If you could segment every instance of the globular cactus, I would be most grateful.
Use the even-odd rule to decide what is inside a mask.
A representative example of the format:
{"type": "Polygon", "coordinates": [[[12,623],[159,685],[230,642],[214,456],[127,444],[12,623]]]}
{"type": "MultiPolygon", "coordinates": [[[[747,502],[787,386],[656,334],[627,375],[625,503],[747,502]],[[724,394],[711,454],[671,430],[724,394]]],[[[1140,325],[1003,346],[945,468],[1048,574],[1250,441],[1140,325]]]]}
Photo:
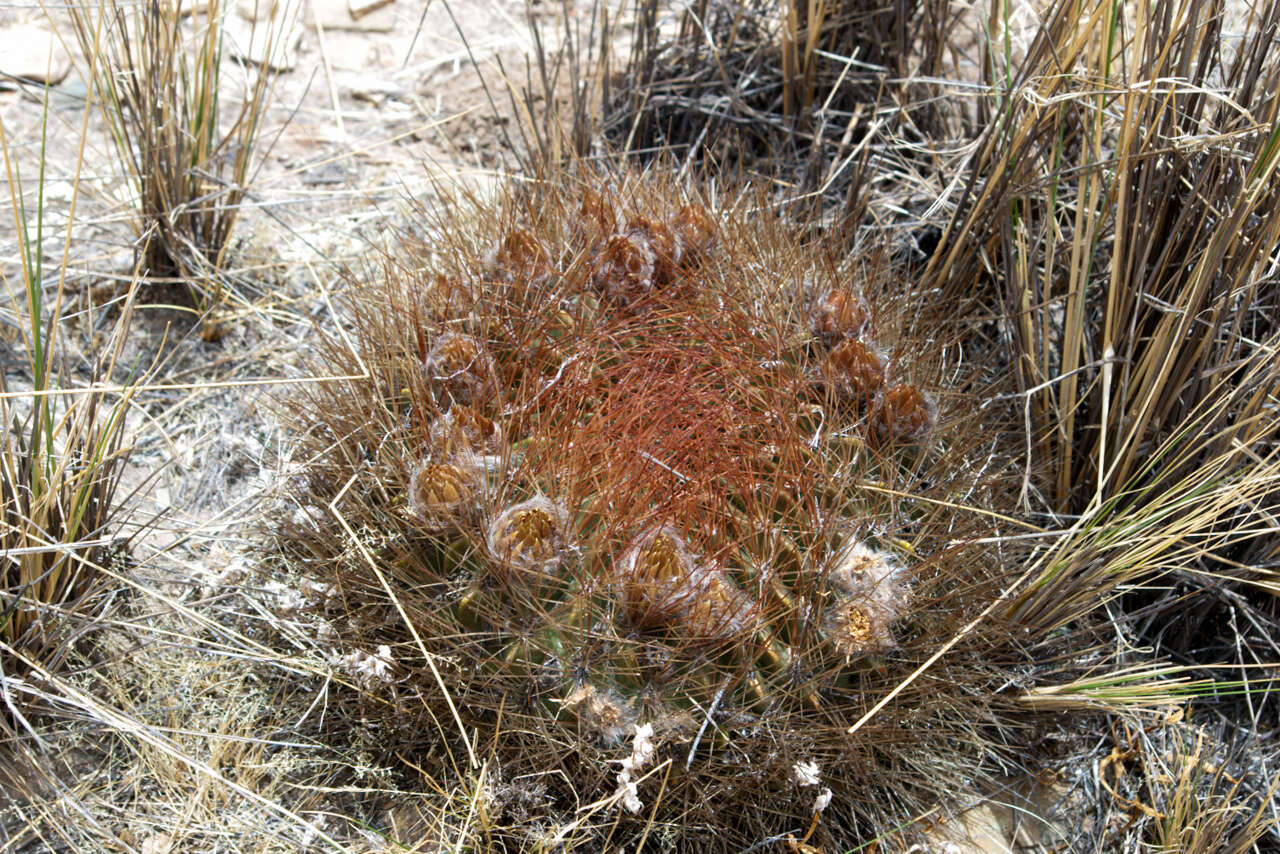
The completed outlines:
{"type": "MultiPolygon", "coordinates": [[[[342,543],[309,545],[321,568],[371,597],[349,624],[364,646],[398,642],[397,660],[413,661],[418,637],[450,667],[468,728],[501,723],[502,761],[539,775],[556,745],[572,745],[574,761],[558,760],[566,786],[601,786],[612,754],[639,726],[675,757],[664,815],[705,828],[704,791],[723,807],[762,791],[793,791],[792,764],[813,759],[831,770],[838,800],[877,780],[877,757],[922,739],[954,751],[970,724],[947,724],[950,702],[935,683],[905,692],[858,741],[844,730],[953,630],[973,602],[987,602],[995,579],[984,551],[962,545],[987,534],[986,517],[963,511],[964,496],[996,494],[965,473],[978,469],[977,411],[941,413],[921,385],[940,381],[943,366],[919,330],[933,308],[895,303],[884,278],[850,284],[853,273],[759,210],[758,196],[715,209],[665,183],[623,181],[553,187],[438,217],[429,245],[408,238],[387,256],[386,285],[357,290],[352,310],[373,380],[326,385],[297,416],[319,464],[308,489],[343,495],[362,532],[384,531],[375,558],[399,584],[396,607],[375,618],[381,588],[342,543]],[[437,264],[427,281],[448,290],[429,310],[404,257],[437,264]],[[394,625],[408,617],[415,631],[397,637],[394,625]]],[[[787,822],[784,810],[748,821],[762,833],[787,822]]],[[[414,690],[443,701],[438,680],[422,678],[414,690]]],[[[628,799],[647,795],[628,778],[628,799]]]]}

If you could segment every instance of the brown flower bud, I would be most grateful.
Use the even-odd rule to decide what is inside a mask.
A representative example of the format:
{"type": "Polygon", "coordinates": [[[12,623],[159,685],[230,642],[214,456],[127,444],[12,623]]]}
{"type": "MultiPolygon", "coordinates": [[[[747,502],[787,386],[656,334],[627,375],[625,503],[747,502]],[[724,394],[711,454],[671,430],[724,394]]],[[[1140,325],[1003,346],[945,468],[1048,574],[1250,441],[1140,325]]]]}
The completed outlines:
{"type": "Polygon", "coordinates": [[[675,235],[681,251],[681,261],[686,264],[701,263],[710,253],[718,240],[718,228],[716,222],[702,206],[690,204],[681,209],[672,222],[671,229],[675,235]]]}
{"type": "Polygon", "coordinates": [[[630,309],[649,296],[655,286],[655,269],[656,257],[648,241],[637,235],[619,235],[609,238],[594,261],[590,279],[592,287],[617,308],[630,309]]]}
{"type": "Polygon", "coordinates": [[[526,230],[517,229],[510,232],[492,248],[486,257],[488,276],[497,281],[525,284],[545,281],[553,274],[550,252],[539,239],[526,230]]]}
{"type": "Polygon", "coordinates": [[[589,188],[583,188],[582,198],[574,228],[575,235],[590,248],[608,238],[617,229],[616,202],[607,191],[602,193],[589,188]]]}
{"type": "Polygon", "coordinates": [[[637,716],[634,709],[610,690],[601,690],[589,684],[579,686],[561,701],[562,706],[575,714],[585,730],[606,745],[615,744],[631,733],[637,716]]]}
{"type": "Polygon", "coordinates": [[[615,581],[615,588],[632,623],[644,628],[663,626],[675,628],[692,641],[720,640],[740,634],[746,629],[751,603],[720,568],[697,564],[682,538],[668,526],[642,536],[623,554],[615,581]]]}
{"type": "Polygon", "coordinates": [[[902,614],[906,607],[906,593],[903,582],[903,570],[890,554],[872,549],[855,540],[844,548],[826,579],[833,600],[823,620],[824,630],[838,652],[848,660],[891,648],[896,645],[890,627],[902,614]]]}
{"type": "Polygon", "coordinates": [[[409,485],[408,501],[410,510],[416,519],[428,530],[440,531],[463,522],[474,508],[480,485],[478,470],[467,466],[442,463],[422,463],[412,473],[409,485]]]}
{"type": "Polygon", "coordinates": [[[445,413],[436,418],[429,427],[428,436],[429,448],[434,459],[443,461],[474,456],[500,456],[503,448],[503,431],[499,424],[481,414],[475,407],[455,404],[445,413]]]}
{"type": "Polygon", "coordinates": [[[567,541],[567,514],[563,508],[546,498],[539,496],[509,507],[494,519],[488,528],[487,543],[490,554],[503,572],[513,571],[525,575],[551,575],[557,570],[565,553],[567,541]]]}
{"type": "Polygon", "coordinates": [[[479,339],[462,333],[446,332],[438,337],[426,356],[423,366],[431,392],[442,407],[455,403],[463,405],[480,405],[493,401],[497,394],[498,386],[495,364],[491,355],[479,339]]]}
{"type": "Polygon", "coordinates": [[[827,347],[834,347],[843,339],[854,338],[863,334],[869,324],[870,316],[866,308],[850,289],[838,288],[827,292],[815,303],[810,312],[809,320],[810,332],[827,347]]]}
{"type": "Polygon", "coordinates": [[[857,402],[870,402],[885,382],[886,362],[878,350],[872,345],[854,338],[846,338],[830,351],[821,366],[822,378],[828,389],[839,397],[857,402]]]}
{"type": "Polygon", "coordinates": [[[874,653],[892,649],[895,643],[884,615],[869,609],[859,601],[843,601],[830,610],[825,621],[825,630],[837,652],[849,661],[874,653]]]}
{"type": "Polygon", "coordinates": [[[421,291],[421,304],[425,317],[434,322],[441,323],[466,317],[470,312],[474,303],[474,297],[468,284],[459,278],[442,274],[435,274],[421,291]]]}
{"type": "Polygon", "coordinates": [[[937,421],[937,406],[931,397],[910,384],[898,384],[883,390],[876,398],[871,408],[869,419],[869,426],[872,437],[883,442],[901,442],[908,443],[921,441],[932,431],[937,421]]]}
{"type": "Polygon", "coordinates": [[[634,217],[629,222],[624,235],[634,241],[646,243],[654,257],[653,279],[655,287],[664,287],[671,284],[677,277],[681,260],[682,248],[675,234],[662,222],[644,217],[634,217]]]}

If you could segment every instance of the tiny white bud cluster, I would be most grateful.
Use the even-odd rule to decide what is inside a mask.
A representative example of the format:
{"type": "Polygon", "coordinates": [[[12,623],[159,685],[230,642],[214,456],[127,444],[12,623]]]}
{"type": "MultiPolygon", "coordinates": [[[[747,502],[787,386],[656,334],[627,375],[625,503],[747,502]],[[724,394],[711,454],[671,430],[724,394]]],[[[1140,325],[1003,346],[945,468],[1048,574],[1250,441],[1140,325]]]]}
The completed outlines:
{"type": "Polygon", "coordinates": [[[793,772],[798,784],[803,787],[814,786],[818,784],[820,778],[818,765],[811,761],[799,761],[793,767],[793,772]]]}
{"type": "Polygon", "coordinates": [[[355,679],[358,684],[367,691],[379,684],[390,684],[393,680],[392,668],[393,660],[389,645],[383,644],[378,646],[375,656],[358,650],[341,657],[334,662],[334,667],[355,679]]]}
{"type": "MultiPolygon", "coordinates": [[[[802,787],[811,787],[818,786],[820,782],[820,771],[818,766],[814,761],[803,760],[796,763],[792,770],[797,783],[802,787]]],[[[832,789],[824,786],[818,793],[814,801],[813,812],[815,816],[821,814],[829,805],[833,797],[832,789]]]]}
{"type": "Polygon", "coordinates": [[[638,774],[651,758],[657,747],[652,740],[654,730],[651,722],[641,725],[636,725],[634,735],[631,755],[619,761],[621,769],[617,776],[618,784],[617,796],[625,809],[632,814],[637,813],[644,807],[638,796],[637,785],[632,776],[638,774]]]}

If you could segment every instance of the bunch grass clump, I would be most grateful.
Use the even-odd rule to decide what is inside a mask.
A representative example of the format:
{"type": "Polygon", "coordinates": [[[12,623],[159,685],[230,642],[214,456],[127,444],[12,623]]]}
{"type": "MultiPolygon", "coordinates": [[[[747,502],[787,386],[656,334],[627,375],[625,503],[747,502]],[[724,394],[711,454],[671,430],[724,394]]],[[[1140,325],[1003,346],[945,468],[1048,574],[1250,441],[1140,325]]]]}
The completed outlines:
{"type": "Polygon", "coordinates": [[[1073,514],[1122,491],[1140,470],[1172,479],[1234,442],[1252,448],[1276,423],[1265,402],[1274,389],[1277,245],[1280,240],[1280,56],[1273,46],[1280,27],[1280,7],[1270,4],[1248,9],[1235,32],[1227,32],[1228,4],[1211,0],[1159,0],[1130,8],[1098,3],[1056,3],[1016,65],[993,54],[990,73],[997,113],[983,129],[966,172],[963,195],[923,276],[949,295],[998,302],[1014,344],[1010,359],[1024,391],[1032,452],[1055,473],[1051,482],[1036,485],[1048,509],[1073,514]],[[1149,466],[1152,451],[1191,425],[1198,436],[1221,433],[1178,469],[1149,466]]]}
{"type": "MultiPolygon", "coordinates": [[[[217,305],[222,298],[232,233],[259,157],[261,126],[269,103],[274,72],[270,67],[242,68],[246,81],[239,104],[226,103],[229,55],[224,49],[223,17],[232,13],[229,4],[216,0],[188,8],[180,1],[71,3],[68,9],[79,47],[90,67],[86,70],[130,191],[131,221],[141,272],[153,282],[182,282],[201,311],[217,305]]],[[[269,30],[259,35],[270,45],[275,35],[269,30]]]]}
{"type": "Polygon", "coordinates": [[[991,686],[1009,661],[1008,628],[992,618],[964,633],[955,656],[889,695],[920,662],[999,596],[1015,565],[995,553],[1007,520],[991,509],[1011,499],[1022,471],[1004,449],[1004,414],[972,403],[1001,387],[1001,375],[961,365],[957,329],[942,307],[893,276],[889,262],[848,264],[794,233],[752,191],[704,199],[662,172],[609,179],[585,169],[554,182],[509,186],[491,200],[463,195],[436,211],[418,210],[421,226],[387,248],[382,267],[350,280],[349,331],[326,340],[320,358],[328,368],[367,366],[367,377],[316,386],[291,409],[307,464],[298,502],[331,507],[333,518],[285,528],[289,553],[340,589],[346,612],[335,626],[340,642],[367,651],[386,643],[395,662],[397,702],[380,707],[389,730],[475,752],[467,734],[477,728],[507,778],[535,775],[548,800],[543,822],[594,801],[592,824],[619,822],[641,803],[684,845],[725,849],[808,826],[815,794],[796,783],[796,763],[815,763],[834,794],[830,838],[847,845],[876,820],[964,775],[989,748],[975,733],[998,718],[991,686]],[[617,762],[632,739],[658,759],[619,778],[617,762]],[[886,698],[893,700],[854,736],[848,727],[886,698]],[[772,809],[740,813],[768,792],[772,809]],[[641,776],[663,761],[662,786],[641,776]],[[889,801],[867,800],[864,792],[883,785],[889,801]],[[870,355],[859,361],[839,354],[854,345],[870,355]]]}
{"type": "MultiPolygon", "coordinates": [[[[1280,330],[1276,328],[1280,229],[1280,5],[1236,7],[1213,0],[1158,0],[1136,5],[1055,3],[1016,61],[1006,39],[990,54],[991,112],[960,183],[964,190],[922,278],[949,299],[987,303],[1003,317],[1024,420],[1027,473],[1017,501],[1022,513],[1066,530],[1036,581],[1015,598],[1011,618],[1032,628],[1082,624],[1105,602],[1113,619],[1129,623],[1152,659],[1129,658],[1126,667],[1172,659],[1213,683],[1222,665],[1248,666],[1273,659],[1280,587],[1274,561],[1280,538],[1275,522],[1280,330]],[[1238,629],[1237,615],[1258,631],[1238,629]]],[[[1268,739],[1257,714],[1274,714],[1275,694],[1248,679],[1242,696],[1224,690],[1217,709],[1251,738],[1268,739]]]]}
{"type": "MultiPolygon", "coordinates": [[[[138,379],[117,389],[105,389],[103,381],[112,378],[128,334],[133,303],[131,293],[103,346],[90,365],[90,386],[77,388],[59,339],[69,299],[66,275],[69,237],[55,273],[47,276],[45,208],[45,139],[42,126],[36,181],[25,184],[0,119],[0,148],[17,241],[17,268],[0,274],[5,294],[18,324],[23,356],[0,376],[0,617],[0,673],[19,677],[35,667],[54,672],[64,663],[74,640],[111,599],[99,595],[109,586],[109,564],[126,552],[129,539],[116,493],[129,458],[125,418],[138,379]]],[[[20,716],[13,692],[3,691],[6,709],[20,716]]],[[[70,232],[74,221],[74,204],[64,227],[70,232]]],[[[78,192],[80,160],[73,181],[78,192]]]]}
{"type": "MultiPolygon", "coordinates": [[[[962,13],[944,0],[895,0],[891,2],[779,0],[746,3],[711,0],[676,6],[653,0],[638,0],[630,11],[635,23],[628,50],[614,68],[608,47],[601,49],[605,61],[599,84],[599,131],[613,149],[645,159],[664,153],[729,174],[744,173],[773,178],[790,187],[799,200],[811,195],[844,204],[856,216],[865,195],[870,162],[909,174],[919,168],[913,151],[924,133],[943,134],[946,121],[933,102],[930,82],[939,77],[963,40],[962,13]]],[[[575,104],[575,137],[582,137],[583,109],[575,104]]],[[[605,16],[598,30],[607,46],[612,20],[605,16]]]]}

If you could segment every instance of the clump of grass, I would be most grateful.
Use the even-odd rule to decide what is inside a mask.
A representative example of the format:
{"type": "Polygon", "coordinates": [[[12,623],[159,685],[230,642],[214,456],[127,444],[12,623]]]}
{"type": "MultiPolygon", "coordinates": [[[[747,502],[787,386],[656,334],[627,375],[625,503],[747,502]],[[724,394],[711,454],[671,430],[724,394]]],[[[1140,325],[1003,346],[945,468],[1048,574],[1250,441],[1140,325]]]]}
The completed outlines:
{"type": "Polygon", "coordinates": [[[641,0],[634,5],[635,28],[628,53],[616,71],[606,64],[600,87],[599,131],[612,148],[644,158],[663,152],[731,174],[742,171],[775,178],[785,184],[793,198],[809,193],[845,204],[856,217],[869,163],[901,159],[923,132],[942,131],[943,118],[926,95],[927,80],[942,74],[957,17],[946,0],[816,3],[799,1],[744,3],[707,0],[674,9],[656,0],[641,0]],[[894,125],[895,134],[886,133],[885,124],[894,125]]]}
{"type": "Polygon", "coordinates": [[[1274,405],[1280,376],[1275,322],[1280,152],[1280,57],[1274,48],[1280,13],[1274,4],[1247,10],[1228,33],[1229,8],[1222,3],[1164,0],[1135,5],[1055,3],[1017,61],[1010,43],[996,36],[988,52],[989,116],[959,185],[964,190],[924,274],[924,285],[953,300],[989,305],[1002,319],[1026,430],[1026,475],[1018,498],[1022,513],[1066,530],[1036,564],[1032,584],[1011,598],[1003,616],[1036,635],[1053,626],[1087,636],[1095,630],[1128,632],[1152,653],[1121,652],[1084,681],[1059,680],[1030,695],[1041,708],[1110,708],[1192,697],[1237,723],[1238,733],[1274,755],[1274,740],[1258,723],[1275,694],[1255,679],[1224,683],[1220,666],[1250,667],[1274,659],[1277,439],[1274,405]],[[1163,664],[1164,655],[1186,667],[1184,682],[1148,680],[1163,664]]]}
{"type": "MultiPolygon", "coordinates": [[[[124,419],[133,389],[100,390],[103,381],[112,377],[127,334],[132,304],[130,297],[93,368],[89,388],[71,387],[59,355],[58,339],[66,294],[66,248],[52,293],[45,275],[44,164],[43,146],[33,205],[27,196],[0,120],[0,145],[19,244],[17,281],[4,274],[4,285],[10,303],[25,322],[21,330],[30,390],[11,388],[11,373],[0,379],[0,421],[4,425],[0,448],[0,495],[3,529],[0,533],[0,638],[9,672],[26,670],[22,660],[38,661],[46,669],[56,669],[64,660],[72,640],[101,604],[105,566],[128,547],[116,493],[128,456],[124,419]]],[[[9,691],[4,694],[10,709],[14,708],[9,691]]]]}
{"type": "MultiPolygon", "coordinates": [[[[1280,211],[1280,57],[1274,48],[1280,13],[1275,4],[1247,11],[1230,34],[1223,3],[1162,0],[1130,8],[1098,3],[1055,5],[1016,64],[1005,50],[991,50],[992,113],[963,180],[963,194],[923,275],[925,284],[952,299],[990,305],[1003,317],[1025,422],[1027,474],[1019,496],[1022,512],[1068,529],[1033,586],[1014,599],[1012,619],[1047,626],[1133,618],[1143,641],[1182,663],[1247,664],[1273,659],[1277,532],[1274,520],[1277,422],[1273,412],[1280,374],[1275,317],[1280,211]],[[1259,633],[1223,629],[1223,612],[1262,627],[1259,633]]],[[[1268,691],[1249,690],[1262,707],[1274,702],[1268,691]]]]}
{"type": "Polygon", "coordinates": [[[1278,785],[1275,779],[1259,779],[1262,770],[1256,767],[1256,752],[1224,732],[1185,723],[1183,709],[1175,708],[1155,716],[1147,716],[1115,725],[1111,732],[1113,744],[1109,753],[1097,763],[1095,771],[1103,811],[1111,820],[1099,822],[1095,834],[1100,845],[1120,850],[1230,854],[1264,850],[1265,838],[1275,832],[1274,799],[1278,785]]]}
{"type": "Polygon", "coordinates": [[[999,302],[1015,345],[1010,357],[1025,393],[1032,452],[1056,474],[1047,484],[1028,484],[1028,494],[1052,512],[1077,513],[1122,491],[1140,470],[1171,483],[1204,458],[1236,445],[1256,447],[1275,375],[1263,366],[1273,364],[1275,251],[1280,235],[1280,124],[1280,58],[1272,48],[1280,18],[1275,5],[1249,12],[1241,34],[1224,33],[1225,5],[1201,0],[1160,0],[1129,9],[1102,3],[1056,4],[1017,67],[1000,64],[1001,51],[990,52],[998,112],[986,126],[967,172],[964,195],[925,274],[926,282],[949,293],[999,302]],[[1214,438],[1175,467],[1149,465],[1152,453],[1192,422],[1197,434],[1214,438]]]}
{"type": "MultiPolygon", "coordinates": [[[[568,158],[679,159],[682,167],[721,176],[751,175],[778,182],[794,207],[825,216],[830,203],[843,207],[847,220],[857,223],[882,186],[900,187],[932,174],[937,164],[922,156],[928,135],[950,136],[966,111],[941,102],[938,84],[948,64],[974,66],[977,60],[965,59],[968,14],[944,0],[907,0],[885,3],[844,0],[838,3],[782,2],[743,3],[709,0],[673,6],[660,0],[640,0],[615,7],[596,1],[588,19],[560,14],[554,40],[532,18],[535,63],[524,86],[498,60],[515,112],[519,163],[530,174],[552,174],[568,158]]],[[[903,214],[901,193],[890,190],[892,201],[878,216],[903,214]]]]}
{"type": "Polygon", "coordinates": [[[177,281],[186,286],[201,311],[218,304],[222,298],[230,239],[259,155],[259,139],[275,73],[269,67],[244,68],[248,79],[240,104],[229,109],[222,96],[226,77],[222,22],[228,7],[220,0],[213,0],[188,13],[183,4],[150,0],[140,3],[108,2],[92,6],[72,4],[68,9],[81,50],[91,63],[89,75],[132,196],[132,221],[142,273],[155,282],[177,281]]]}

